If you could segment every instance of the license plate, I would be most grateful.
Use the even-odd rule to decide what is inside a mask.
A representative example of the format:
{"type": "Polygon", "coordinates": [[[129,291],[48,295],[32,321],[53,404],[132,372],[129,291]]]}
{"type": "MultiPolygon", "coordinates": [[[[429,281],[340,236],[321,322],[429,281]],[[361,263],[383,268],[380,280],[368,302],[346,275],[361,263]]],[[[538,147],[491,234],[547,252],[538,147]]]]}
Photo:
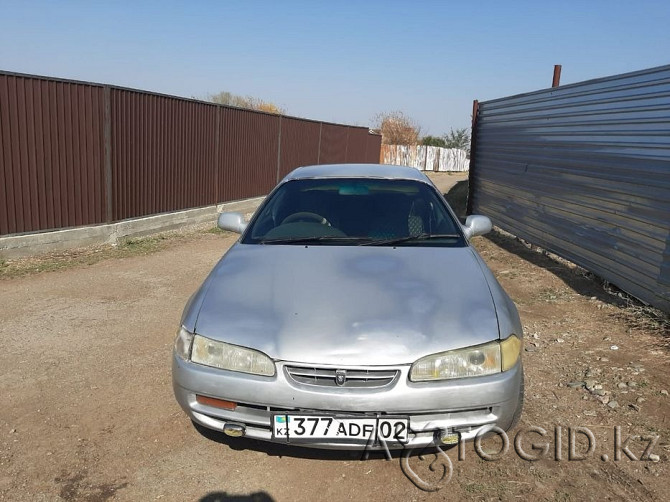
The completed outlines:
{"type": "Polygon", "coordinates": [[[273,415],[273,438],[279,440],[293,441],[364,442],[391,442],[408,443],[409,421],[407,417],[360,417],[338,416],[302,415],[282,415],[273,415]]]}

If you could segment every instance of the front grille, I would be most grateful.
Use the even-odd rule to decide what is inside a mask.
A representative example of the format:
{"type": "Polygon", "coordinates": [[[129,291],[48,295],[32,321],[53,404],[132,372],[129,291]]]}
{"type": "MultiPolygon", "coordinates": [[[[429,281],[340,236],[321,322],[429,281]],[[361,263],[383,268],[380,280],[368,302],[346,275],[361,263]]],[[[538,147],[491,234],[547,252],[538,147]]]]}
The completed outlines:
{"type": "Polygon", "coordinates": [[[376,388],[388,386],[396,379],[399,374],[399,370],[389,369],[380,370],[356,369],[345,369],[313,367],[285,366],[285,370],[289,378],[300,384],[330,387],[355,388],[376,388]],[[344,379],[343,383],[338,384],[338,372],[344,379]]]}

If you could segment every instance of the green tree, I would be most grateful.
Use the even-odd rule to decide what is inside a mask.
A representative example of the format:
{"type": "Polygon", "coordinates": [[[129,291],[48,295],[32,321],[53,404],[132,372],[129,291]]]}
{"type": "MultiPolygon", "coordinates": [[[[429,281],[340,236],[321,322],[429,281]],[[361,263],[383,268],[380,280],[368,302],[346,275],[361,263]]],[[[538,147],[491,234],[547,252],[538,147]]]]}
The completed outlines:
{"type": "Polygon", "coordinates": [[[456,148],[468,151],[469,153],[470,145],[470,135],[467,128],[463,128],[461,129],[456,129],[455,132],[452,128],[449,133],[443,136],[446,148],[456,148]]]}
{"type": "Polygon", "coordinates": [[[421,145],[427,146],[440,147],[445,148],[446,144],[445,140],[441,137],[437,137],[428,135],[423,137],[421,141],[421,145]]]}

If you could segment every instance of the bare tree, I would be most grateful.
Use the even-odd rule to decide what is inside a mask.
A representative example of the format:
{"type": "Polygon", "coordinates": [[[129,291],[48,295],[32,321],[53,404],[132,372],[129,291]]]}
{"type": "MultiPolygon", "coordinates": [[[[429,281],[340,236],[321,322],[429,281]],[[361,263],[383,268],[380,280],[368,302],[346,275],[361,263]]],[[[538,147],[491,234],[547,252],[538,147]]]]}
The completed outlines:
{"type": "Polygon", "coordinates": [[[272,103],[250,96],[241,96],[225,91],[223,91],[216,94],[211,94],[207,96],[207,100],[218,104],[254,110],[277,114],[281,114],[286,113],[284,109],[272,103]]]}
{"type": "Polygon", "coordinates": [[[382,134],[382,144],[413,145],[418,144],[421,130],[420,126],[412,119],[400,111],[394,111],[386,113],[380,113],[372,120],[376,125],[377,130],[382,134]]]}

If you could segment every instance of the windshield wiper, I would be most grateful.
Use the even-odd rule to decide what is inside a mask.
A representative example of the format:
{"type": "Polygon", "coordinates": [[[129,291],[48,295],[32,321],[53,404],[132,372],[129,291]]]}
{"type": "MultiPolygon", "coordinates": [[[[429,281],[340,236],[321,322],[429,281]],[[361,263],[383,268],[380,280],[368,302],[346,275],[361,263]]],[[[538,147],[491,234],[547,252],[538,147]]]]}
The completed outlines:
{"type": "Polygon", "coordinates": [[[413,236],[408,236],[390,239],[378,240],[374,240],[361,244],[362,245],[380,246],[387,245],[394,245],[400,243],[412,241],[419,241],[437,239],[456,239],[462,237],[457,234],[432,234],[424,233],[413,236]]]}
{"type": "Polygon", "coordinates": [[[308,236],[304,237],[292,237],[280,238],[264,239],[257,241],[261,244],[280,244],[307,243],[305,244],[324,242],[336,242],[340,241],[345,242],[364,241],[368,243],[369,239],[360,237],[342,236],[308,236]]]}

